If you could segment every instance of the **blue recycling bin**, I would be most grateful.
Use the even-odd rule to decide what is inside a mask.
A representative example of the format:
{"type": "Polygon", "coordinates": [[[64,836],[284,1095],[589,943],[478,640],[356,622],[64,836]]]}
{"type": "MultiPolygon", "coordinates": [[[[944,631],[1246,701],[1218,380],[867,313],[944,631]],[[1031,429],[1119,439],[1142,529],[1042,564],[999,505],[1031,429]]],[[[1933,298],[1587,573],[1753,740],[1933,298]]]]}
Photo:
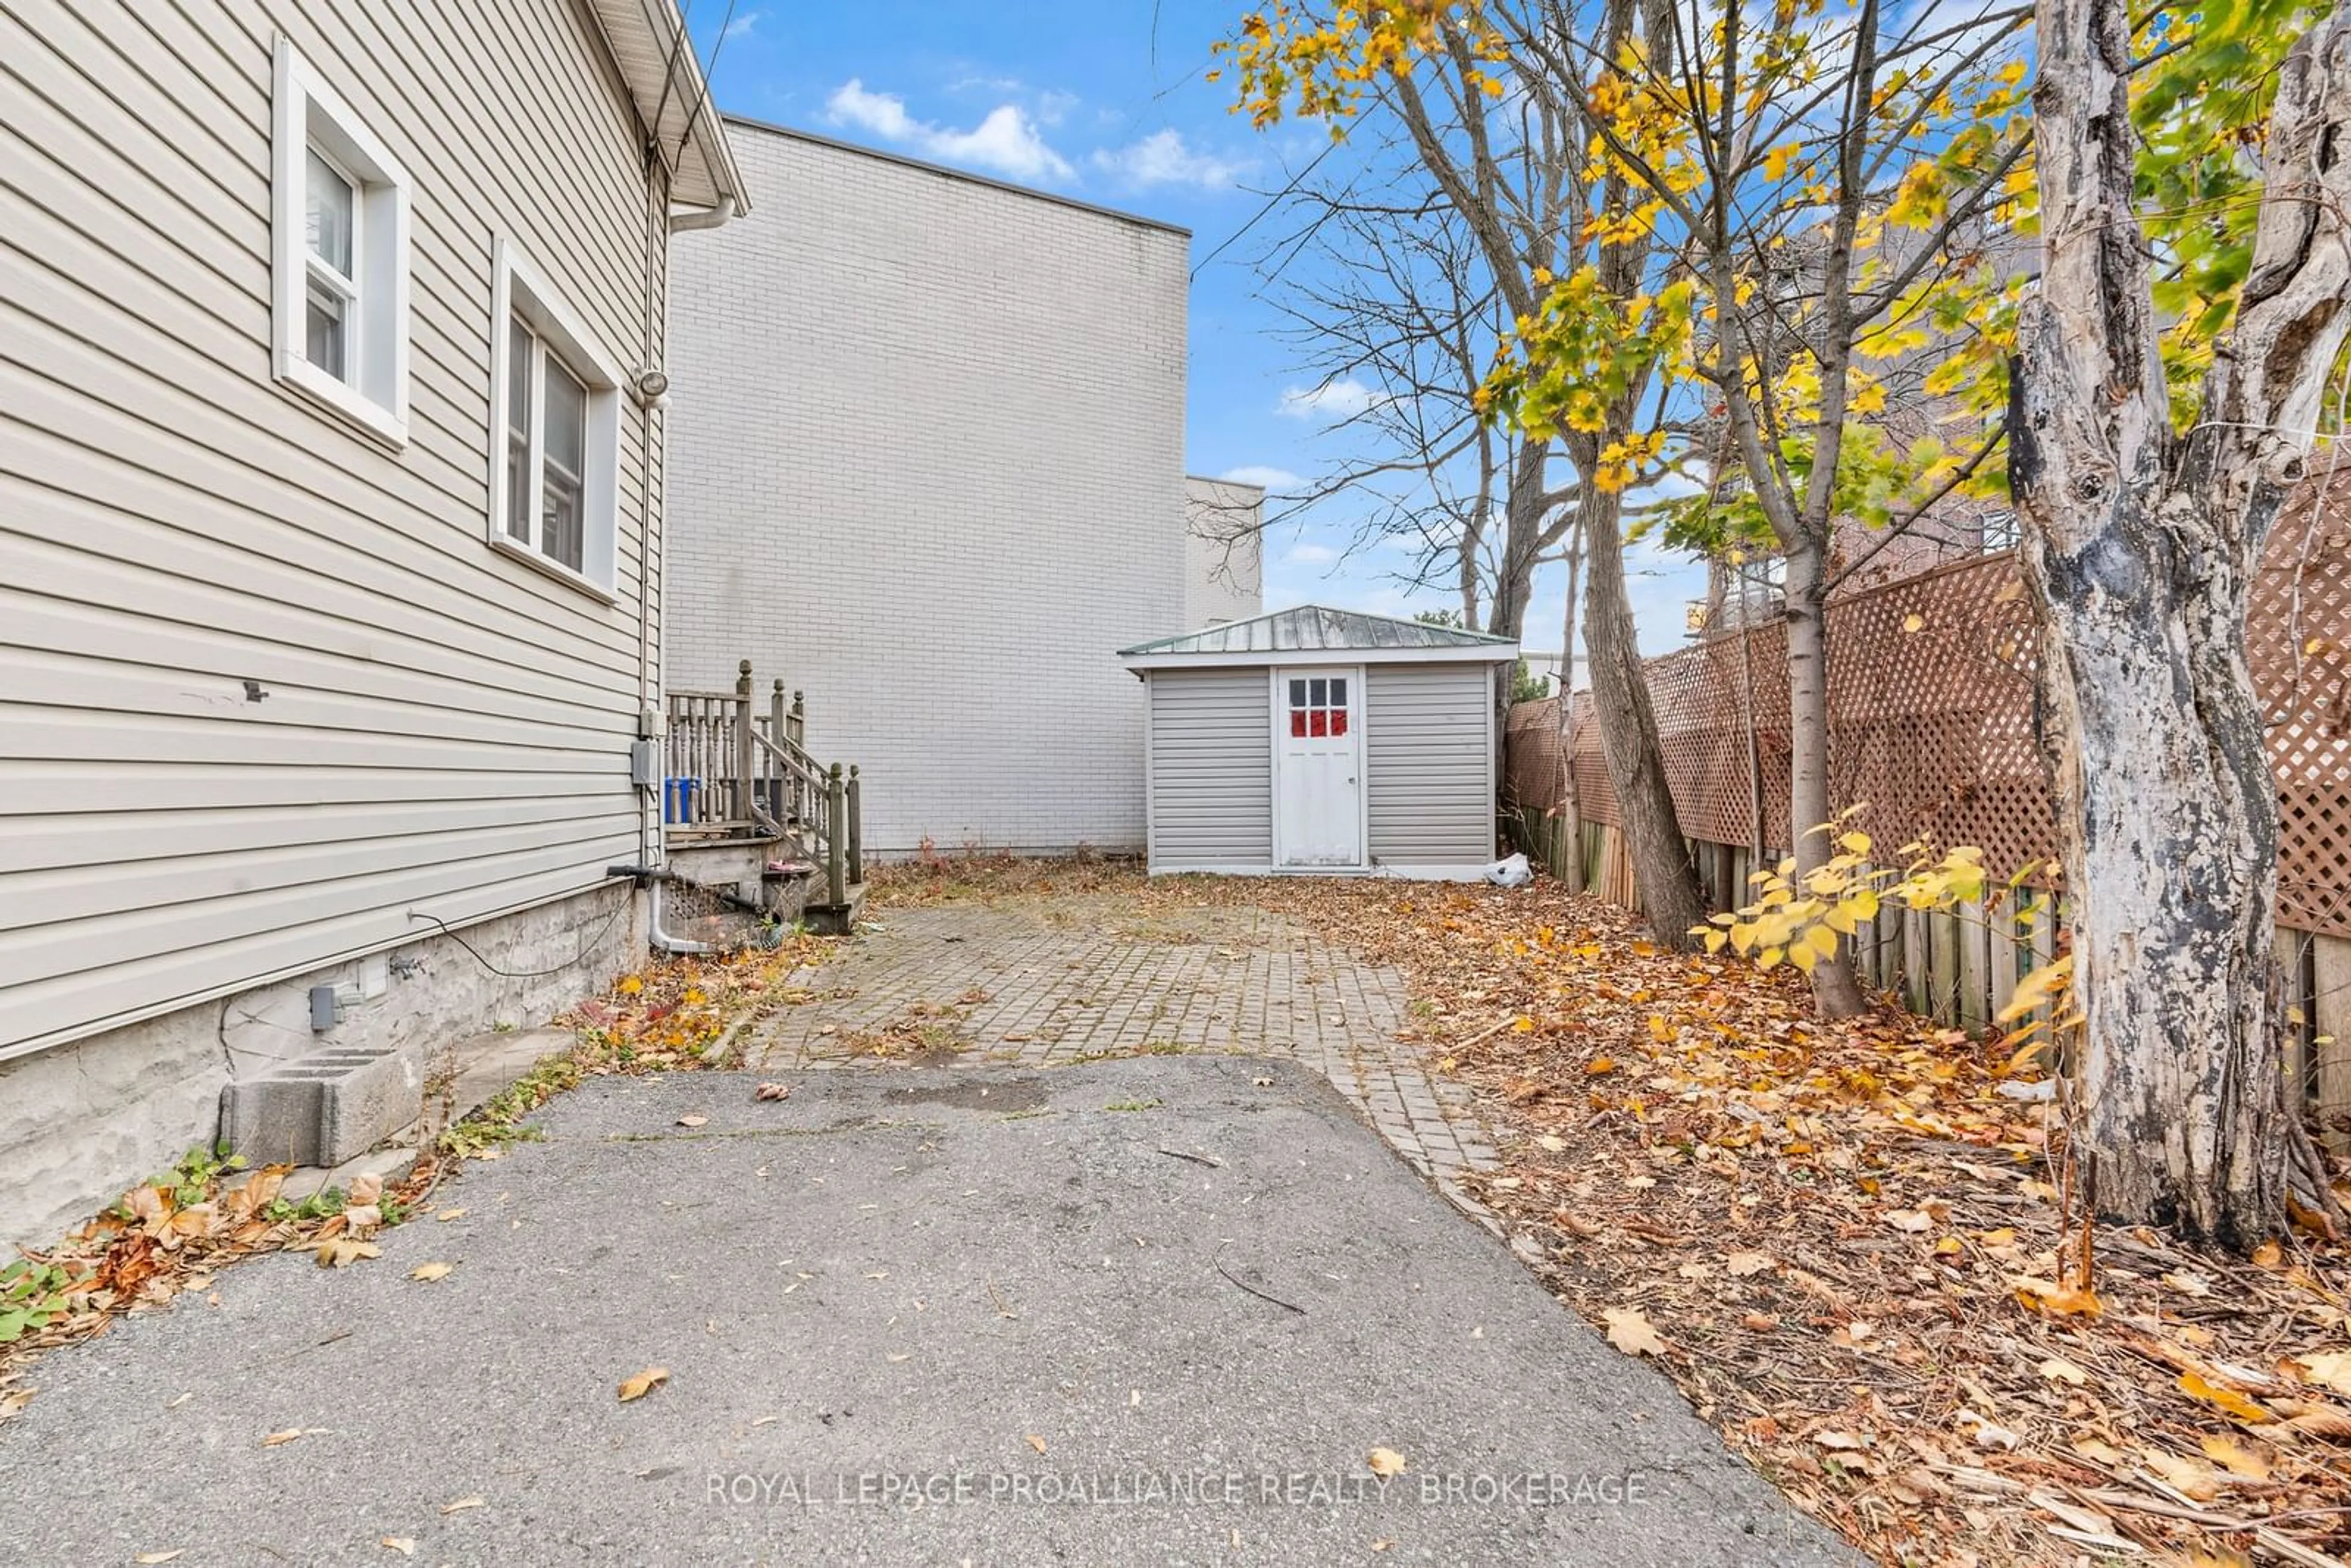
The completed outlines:
{"type": "Polygon", "coordinates": [[[688,777],[670,777],[665,779],[664,800],[664,819],[665,823],[679,824],[689,822],[692,819],[694,796],[702,784],[699,779],[688,777]]]}

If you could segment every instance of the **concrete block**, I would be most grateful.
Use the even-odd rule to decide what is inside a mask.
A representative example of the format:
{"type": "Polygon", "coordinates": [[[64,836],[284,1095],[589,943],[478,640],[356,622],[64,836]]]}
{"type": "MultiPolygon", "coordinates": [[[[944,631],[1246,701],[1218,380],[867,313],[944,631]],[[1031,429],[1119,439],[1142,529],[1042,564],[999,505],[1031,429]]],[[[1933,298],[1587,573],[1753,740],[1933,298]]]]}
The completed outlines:
{"type": "Polygon", "coordinates": [[[351,1159],[418,1120],[423,1109],[423,1074],[413,1053],[388,1047],[349,1047],[330,1050],[300,1059],[264,1077],[225,1086],[221,1096],[221,1134],[234,1151],[256,1164],[279,1163],[331,1167],[351,1159]]]}

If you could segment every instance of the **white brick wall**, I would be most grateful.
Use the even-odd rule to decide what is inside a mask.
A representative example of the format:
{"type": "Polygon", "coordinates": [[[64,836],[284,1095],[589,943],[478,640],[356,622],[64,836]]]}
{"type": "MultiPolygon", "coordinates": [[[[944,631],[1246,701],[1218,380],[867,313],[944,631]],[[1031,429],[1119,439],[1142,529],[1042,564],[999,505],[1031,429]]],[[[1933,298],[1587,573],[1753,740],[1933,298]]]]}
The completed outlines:
{"type": "Polygon", "coordinates": [[[1262,611],[1262,559],[1261,536],[1264,491],[1261,486],[1190,476],[1185,480],[1187,516],[1186,630],[1197,630],[1215,622],[1252,619],[1262,611]]]}
{"type": "Polygon", "coordinates": [[[1139,849],[1144,841],[1144,693],[1114,650],[1185,629],[1186,523],[1183,481],[1186,233],[738,120],[728,131],[756,204],[751,216],[674,242],[667,607],[669,679],[677,687],[730,685],[739,658],[753,658],[762,692],[774,674],[807,694],[810,747],[819,757],[863,766],[865,843],[883,853],[935,842],[1034,850],[1139,849]]]}

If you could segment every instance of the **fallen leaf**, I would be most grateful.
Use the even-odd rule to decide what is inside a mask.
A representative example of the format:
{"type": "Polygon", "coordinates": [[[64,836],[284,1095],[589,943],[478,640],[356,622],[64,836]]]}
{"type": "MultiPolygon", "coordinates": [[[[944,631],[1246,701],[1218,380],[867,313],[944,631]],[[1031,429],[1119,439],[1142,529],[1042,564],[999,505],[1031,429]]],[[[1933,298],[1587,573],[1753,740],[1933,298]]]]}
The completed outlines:
{"type": "Polygon", "coordinates": [[[401,1538],[388,1535],[381,1539],[381,1544],[405,1556],[413,1555],[417,1542],[412,1538],[401,1538]]]}
{"type": "Polygon", "coordinates": [[[1827,1430],[1814,1434],[1812,1440],[1817,1446],[1826,1449],[1840,1451],[1864,1449],[1866,1446],[1863,1439],[1852,1434],[1839,1430],[1827,1430]]]}
{"type": "Polygon", "coordinates": [[[465,1207],[459,1207],[444,1209],[436,1213],[434,1217],[438,1222],[447,1223],[464,1217],[468,1212],[465,1207]]]}
{"type": "Polygon", "coordinates": [[[319,1244],[316,1255],[318,1265],[322,1268],[344,1268],[356,1260],[381,1257],[381,1249],[377,1244],[344,1237],[336,1237],[319,1244]]]}
{"type": "Polygon", "coordinates": [[[2251,1447],[2232,1437],[2223,1434],[2214,1434],[2200,1438],[2200,1446],[2206,1456],[2231,1474],[2243,1479],[2260,1481],[2268,1479],[2273,1469],[2266,1459],[2251,1447]]]}
{"type": "Polygon", "coordinates": [[[2256,1402],[2232,1390],[2215,1384],[2195,1372],[2184,1372],[2178,1380],[2179,1387],[2192,1397],[2201,1400],[2249,1423],[2260,1424],[2274,1419],[2273,1414],[2256,1402]]]}
{"type": "Polygon", "coordinates": [[[1373,1541],[1370,1544],[1370,1550],[1374,1552],[1384,1552],[1387,1551],[1394,1545],[1393,1538],[1382,1538],[1373,1541]]]}
{"type": "Polygon", "coordinates": [[[1660,1044],[1669,1043],[1673,1038],[1673,1030],[1664,1016],[1652,1014],[1647,1020],[1648,1030],[1654,1040],[1660,1044]]]}
{"type": "Polygon", "coordinates": [[[1583,1071],[1587,1075],[1596,1076],[1605,1074],[1614,1071],[1616,1065],[1612,1057],[1603,1055],[1585,1064],[1583,1071]]]}
{"type": "Polygon", "coordinates": [[[1384,1479],[1391,1478],[1405,1471],[1407,1467],[1405,1458],[1399,1451],[1381,1447],[1373,1448],[1367,1457],[1367,1465],[1374,1474],[1384,1479]]]}
{"type": "Polygon", "coordinates": [[[910,1353],[888,1354],[885,1359],[890,1363],[894,1364],[903,1363],[912,1358],[910,1353]]]}
{"type": "Polygon", "coordinates": [[[445,1278],[454,1270],[454,1265],[444,1261],[429,1261],[419,1265],[410,1271],[409,1278],[424,1282],[433,1282],[445,1278]]]}
{"type": "Polygon", "coordinates": [[[479,1495],[472,1495],[444,1505],[440,1511],[444,1516],[486,1506],[486,1499],[479,1495]]]}
{"type": "Polygon", "coordinates": [[[1030,1434],[1026,1437],[1026,1442],[1038,1453],[1043,1456],[1048,1450],[1047,1441],[1040,1435],[1030,1434]]]}
{"type": "Polygon", "coordinates": [[[2178,1492],[2196,1501],[2208,1502],[2218,1497],[2220,1483],[2212,1470],[2199,1460],[2158,1450],[2148,1450],[2142,1456],[2145,1464],[2178,1492]]]}
{"type": "Polygon", "coordinates": [[[383,1189],[383,1179],[381,1175],[364,1174],[352,1179],[346,1190],[346,1212],[350,1206],[373,1206],[378,1203],[383,1189]]]}
{"type": "Polygon", "coordinates": [[[1553,1134],[1542,1134],[1536,1139],[1538,1146],[1550,1153],[1558,1153],[1564,1152],[1568,1145],[1564,1140],[1553,1134]]]}
{"type": "Polygon", "coordinates": [[[678,1118],[675,1124],[690,1129],[701,1127],[707,1124],[708,1117],[699,1114],[691,1113],[678,1118]]]}
{"type": "Polygon", "coordinates": [[[261,1447],[269,1448],[281,1446],[324,1429],[313,1428],[288,1428],[270,1433],[262,1440],[261,1447]]]}
{"type": "Polygon", "coordinates": [[[2085,1385],[2088,1375],[2081,1367],[2061,1356],[2053,1356],[2040,1363],[2039,1371],[2043,1378],[2065,1383],[2076,1386],[2085,1385]]]}
{"type": "Polygon", "coordinates": [[[2289,1359],[2304,1370],[2298,1375],[2305,1381],[2323,1385],[2347,1398],[2351,1398],[2351,1352],[2325,1352],[2296,1354],[2289,1359]]]}
{"type": "Polygon", "coordinates": [[[170,1563],[184,1553],[185,1548],[139,1553],[132,1560],[135,1564],[153,1565],[170,1563]]]}
{"type": "Polygon", "coordinates": [[[783,1101],[789,1099],[792,1092],[792,1086],[785,1083],[763,1082],[758,1084],[755,1091],[755,1099],[758,1101],[783,1101]]]}
{"type": "Polygon", "coordinates": [[[2014,1281],[2017,1296],[2026,1307],[2051,1316],[2061,1317],[2077,1315],[2096,1319],[2103,1312],[2103,1305],[2093,1290],[2064,1286],[2043,1280],[2027,1278],[2014,1281]]]}
{"type": "Polygon", "coordinates": [[[341,1217],[349,1229],[355,1232],[374,1230],[382,1224],[381,1207],[371,1203],[349,1205],[344,1209],[341,1217]]]}
{"type": "Polygon", "coordinates": [[[1776,1331],[1781,1325],[1781,1319],[1775,1314],[1755,1312],[1745,1313],[1741,1320],[1742,1326],[1753,1332],[1765,1333],[1776,1331]]]}
{"type": "Polygon", "coordinates": [[[1885,1217],[1886,1222],[1897,1230],[1912,1233],[1924,1232],[1931,1227],[1932,1222],[1927,1214],[1914,1210],[1898,1209],[1888,1212],[1885,1217]]]}
{"type": "Polygon", "coordinates": [[[1775,1265],[1774,1260],[1768,1254],[1757,1251],[1737,1250],[1728,1254],[1725,1260],[1726,1271],[1734,1277],[1747,1277],[1771,1270],[1775,1265]]]}
{"type": "Polygon", "coordinates": [[[2259,1245],[2252,1254],[2251,1261],[2260,1268],[2273,1270],[2280,1267],[2283,1258],[2282,1249],[2275,1240],[2268,1240],[2259,1245]]]}
{"type": "Polygon", "coordinates": [[[1612,1345],[1627,1354],[1662,1356],[1667,1349],[1639,1308],[1612,1307],[1604,1310],[1602,1315],[1607,1324],[1606,1336],[1612,1345]]]}
{"type": "Polygon", "coordinates": [[[624,1380],[619,1386],[619,1401],[625,1403],[643,1398],[654,1388],[666,1383],[671,1376],[667,1368],[655,1366],[649,1368],[624,1380]]]}

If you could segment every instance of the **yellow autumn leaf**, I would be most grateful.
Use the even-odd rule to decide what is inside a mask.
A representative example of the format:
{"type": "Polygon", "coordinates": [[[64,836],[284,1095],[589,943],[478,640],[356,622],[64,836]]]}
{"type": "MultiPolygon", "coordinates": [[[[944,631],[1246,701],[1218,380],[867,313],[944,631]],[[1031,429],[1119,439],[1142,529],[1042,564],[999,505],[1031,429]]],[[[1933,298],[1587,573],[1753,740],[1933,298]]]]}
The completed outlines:
{"type": "Polygon", "coordinates": [[[1837,951],[1839,936],[1836,931],[1824,925],[1813,926],[1806,935],[1805,941],[1821,959],[1833,958],[1837,951]]]}
{"type": "Polygon", "coordinates": [[[1045,1454],[1048,1450],[1047,1441],[1040,1435],[1028,1434],[1025,1440],[1040,1455],[1045,1454]]]}
{"type": "Polygon", "coordinates": [[[2231,1474],[2248,1480],[2262,1481],[2270,1479],[2271,1466],[2263,1456],[2236,1437],[2223,1434],[2207,1435],[2200,1439],[2200,1446],[2206,1456],[2231,1474]]]}
{"type": "Polygon", "coordinates": [[[2193,1397],[2211,1405],[2238,1418],[2252,1424],[2261,1424],[2275,1419],[2273,1414],[2256,1402],[2235,1391],[2216,1384],[2193,1371],[2183,1373],[2177,1382],[2180,1389],[2193,1397]]]}
{"type": "Polygon", "coordinates": [[[1404,1472],[1407,1467],[1405,1458],[1395,1450],[1382,1447],[1372,1449],[1367,1457],[1367,1465],[1374,1474],[1384,1479],[1404,1472]]]}
{"type": "Polygon", "coordinates": [[[430,1261],[419,1265],[410,1271],[409,1278],[423,1282],[434,1282],[445,1278],[453,1271],[454,1265],[444,1261],[430,1261]]]}
{"type": "Polygon", "coordinates": [[[1914,612],[1906,615],[1902,622],[1902,630],[1907,633],[1916,633],[1922,630],[1925,623],[1924,617],[1914,612]]]}
{"type": "Polygon", "coordinates": [[[1669,1043],[1673,1038],[1672,1028],[1661,1015],[1651,1014],[1647,1021],[1648,1030],[1655,1040],[1661,1044],[1669,1043]]]}
{"type": "Polygon", "coordinates": [[[667,1368],[656,1366],[648,1368],[622,1381],[619,1386],[618,1396],[621,1403],[632,1402],[643,1398],[653,1389],[667,1383],[671,1377],[667,1368]]]}

